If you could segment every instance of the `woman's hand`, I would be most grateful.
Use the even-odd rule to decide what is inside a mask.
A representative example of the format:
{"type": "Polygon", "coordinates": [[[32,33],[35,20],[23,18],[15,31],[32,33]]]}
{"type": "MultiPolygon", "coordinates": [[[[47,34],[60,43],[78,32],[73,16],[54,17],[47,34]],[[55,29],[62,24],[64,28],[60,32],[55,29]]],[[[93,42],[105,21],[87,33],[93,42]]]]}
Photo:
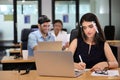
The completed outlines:
{"type": "Polygon", "coordinates": [[[66,42],[64,46],[63,45],[62,50],[67,50],[69,46],[69,42],[66,42]]]}
{"type": "Polygon", "coordinates": [[[78,63],[74,63],[74,65],[75,69],[82,70],[84,70],[86,68],[86,64],[84,62],[80,62],[78,63]]]}
{"type": "Polygon", "coordinates": [[[108,63],[106,62],[101,62],[99,63],[98,63],[91,68],[91,71],[103,70],[104,68],[108,67],[108,63]]]}

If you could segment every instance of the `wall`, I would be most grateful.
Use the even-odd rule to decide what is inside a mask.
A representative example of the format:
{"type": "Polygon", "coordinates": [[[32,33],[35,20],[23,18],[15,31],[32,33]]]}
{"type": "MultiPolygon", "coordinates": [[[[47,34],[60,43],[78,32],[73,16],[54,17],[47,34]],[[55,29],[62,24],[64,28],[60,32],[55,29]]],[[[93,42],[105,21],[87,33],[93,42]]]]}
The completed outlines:
{"type": "Polygon", "coordinates": [[[102,28],[104,31],[104,27],[109,24],[109,7],[108,0],[95,0],[95,4],[96,2],[95,7],[95,12],[98,18],[102,28]]]}
{"type": "MultiPolygon", "coordinates": [[[[31,14],[30,10],[31,11],[30,7],[29,9],[25,9],[26,13],[22,14],[20,12],[17,16],[17,26],[18,38],[18,42],[21,42],[21,33],[22,29],[27,28],[31,28],[31,25],[36,25],[37,24],[38,16],[38,11],[37,11],[33,8],[31,9],[33,9],[31,14]],[[25,16],[30,16],[30,23],[25,23],[25,16]]],[[[24,2],[26,3],[21,3],[21,1],[18,1],[17,4],[19,5],[23,4],[24,5],[30,5],[28,6],[32,5],[36,5],[36,9],[38,6],[38,2],[36,1],[31,1],[33,2],[29,1],[24,2]]]]}
{"type": "Polygon", "coordinates": [[[14,37],[13,32],[13,21],[4,21],[4,15],[0,15],[0,40],[13,40],[13,35],[14,37]]]}
{"type": "MultiPolygon", "coordinates": [[[[13,21],[10,21],[4,20],[5,16],[1,14],[0,15],[0,40],[13,40],[14,35],[13,34],[13,21]]],[[[1,6],[5,5],[9,4],[9,5],[13,4],[12,0],[9,1],[5,0],[0,0],[0,5],[3,5],[1,6]]],[[[3,9],[0,8],[0,12],[2,10],[6,10],[2,8],[3,9]]]]}
{"type": "Polygon", "coordinates": [[[25,15],[20,14],[16,17],[18,17],[17,21],[18,20],[17,26],[18,38],[18,42],[21,42],[21,33],[22,29],[27,28],[31,28],[31,25],[37,24],[38,15],[33,15],[35,14],[29,15],[30,17],[30,23],[27,24],[27,22],[25,25],[24,20],[25,15]]]}
{"type": "Polygon", "coordinates": [[[43,15],[47,15],[51,20],[52,22],[52,0],[41,0],[42,6],[42,13],[43,15]]]}
{"type": "Polygon", "coordinates": [[[112,25],[116,26],[115,27],[115,39],[116,39],[120,40],[120,0],[112,0],[112,25]]]}
{"type": "MultiPolygon", "coordinates": [[[[25,24],[24,21],[24,16],[26,15],[18,15],[18,30],[17,28],[18,32],[18,42],[22,41],[21,40],[21,30],[24,28],[29,28],[32,26],[30,25],[37,24],[38,16],[38,14],[30,14],[30,23],[29,24],[25,24]]],[[[52,0],[41,0],[42,6],[41,4],[42,10],[42,15],[47,15],[51,20],[52,22],[52,0]]],[[[32,2],[32,3],[37,5],[37,3],[33,2],[35,3],[32,2]]],[[[27,3],[31,4],[31,3],[27,1],[27,3]]],[[[20,3],[19,2],[19,4],[20,4],[20,3]]]]}
{"type": "MultiPolygon", "coordinates": [[[[120,9],[119,9],[120,7],[119,2],[120,4],[120,0],[112,0],[112,25],[115,25],[115,31],[116,29],[115,35],[116,33],[115,38],[115,39],[119,39],[120,41],[120,35],[119,37],[120,33],[120,9]]],[[[4,21],[4,16],[2,15],[0,15],[0,34],[1,35],[1,31],[3,35],[1,36],[0,36],[0,40],[2,39],[7,40],[13,40],[13,21],[4,21]]],[[[18,15],[18,25],[17,23],[18,31],[18,40],[20,43],[21,35],[21,30],[24,28],[31,28],[29,27],[33,24],[37,24],[37,22],[38,16],[36,15],[30,15],[31,17],[31,23],[29,24],[24,24],[24,15],[18,15]]],[[[52,21],[52,0],[42,0],[42,14],[47,15],[52,21]]],[[[107,11],[108,13],[108,9],[103,10],[105,11],[104,14],[99,15],[99,14],[96,13],[98,16],[100,20],[100,22],[102,25],[104,29],[104,26],[109,24],[109,17],[107,11]]],[[[99,3],[97,4],[92,6],[92,9],[95,5],[96,7],[96,9],[92,10],[96,12],[95,10],[99,11],[100,10],[99,6],[103,7],[101,6],[107,7],[106,3],[105,5],[106,1],[104,0],[95,0],[92,2],[90,4],[94,3],[93,2],[96,3],[99,3]],[[95,1],[97,1],[99,2],[95,2],[95,1]]],[[[5,4],[8,4],[8,1],[2,0],[0,0],[0,4],[4,4],[5,1],[5,4]]],[[[12,0],[8,0],[10,1],[10,4],[12,4],[12,0]]]]}

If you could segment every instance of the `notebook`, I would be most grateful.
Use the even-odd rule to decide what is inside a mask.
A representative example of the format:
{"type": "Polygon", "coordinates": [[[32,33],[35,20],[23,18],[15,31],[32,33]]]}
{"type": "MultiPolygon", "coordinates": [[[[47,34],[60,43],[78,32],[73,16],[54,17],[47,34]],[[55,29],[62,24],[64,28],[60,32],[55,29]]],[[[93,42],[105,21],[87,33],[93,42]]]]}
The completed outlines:
{"type": "Polygon", "coordinates": [[[42,76],[56,76],[71,77],[76,77],[83,73],[82,69],[81,71],[75,71],[74,67],[73,56],[71,52],[65,51],[35,51],[34,55],[35,57],[35,61],[36,65],[37,73],[42,76]]]}
{"type": "Polygon", "coordinates": [[[38,42],[38,45],[37,50],[46,51],[62,51],[62,41],[49,41],[47,42],[38,42]]]}

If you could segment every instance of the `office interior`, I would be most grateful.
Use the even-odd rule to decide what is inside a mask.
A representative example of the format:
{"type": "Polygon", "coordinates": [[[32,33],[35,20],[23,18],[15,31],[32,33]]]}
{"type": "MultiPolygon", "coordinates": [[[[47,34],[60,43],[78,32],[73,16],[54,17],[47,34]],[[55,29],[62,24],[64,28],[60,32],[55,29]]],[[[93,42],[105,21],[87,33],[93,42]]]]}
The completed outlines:
{"type": "MultiPolygon", "coordinates": [[[[55,19],[59,19],[62,20],[64,26],[63,27],[67,29],[67,33],[70,34],[72,30],[73,29],[77,28],[79,24],[79,21],[82,15],[89,12],[96,14],[99,20],[103,30],[104,30],[105,26],[110,26],[108,27],[114,26],[115,30],[114,40],[120,40],[120,35],[119,37],[120,31],[120,8],[119,10],[120,4],[119,6],[120,0],[0,0],[0,37],[0,41],[11,41],[14,43],[20,43],[21,41],[21,31],[26,28],[31,28],[31,25],[37,25],[37,21],[40,15],[47,15],[51,20],[51,29],[52,27],[52,23],[55,19]]],[[[1,52],[0,54],[2,54],[1,52]]]]}

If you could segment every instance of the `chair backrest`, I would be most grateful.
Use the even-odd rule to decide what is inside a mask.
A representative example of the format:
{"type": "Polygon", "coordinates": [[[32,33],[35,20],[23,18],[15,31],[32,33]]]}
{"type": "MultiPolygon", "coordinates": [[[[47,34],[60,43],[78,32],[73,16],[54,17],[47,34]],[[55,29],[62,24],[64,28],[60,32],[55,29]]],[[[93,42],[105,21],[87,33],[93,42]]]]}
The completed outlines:
{"type": "MultiPolygon", "coordinates": [[[[67,29],[66,28],[62,28],[62,32],[63,31],[67,32],[67,29]]],[[[54,28],[50,29],[53,30],[53,29],[54,28]]]]}
{"type": "Polygon", "coordinates": [[[24,28],[21,33],[21,37],[22,45],[22,50],[27,50],[28,39],[29,33],[37,30],[39,28],[30,28],[32,29],[28,28],[24,28]]]}
{"type": "Polygon", "coordinates": [[[38,25],[31,25],[31,29],[34,28],[38,28],[38,25]]]}
{"type": "Polygon", "coordinates": [[[70,38],[70,42],[71,44],[72,40],[78,37],[78,29],[74,29],[71,31],[70,38]]]}
{"type": "Polygon", "coordinates": [[[31,32],[38,30],[38,25],[31,25],[31,32]]]}
{"type": "Polygon", "coordinates": [[[67,32],[67,29],[66,28],[62,28],[62,30],[67,32]]]}
{"type": "Polygon", "coordinates": [[[104,31],[106,39],[107,40],[114,40],[115,34],[115,26],[105,26],[104,31]]]}
{"type": "Polygon", "coordinates": [[[21,37],[22,45],[22,50],[27,50],[28,38],[28,36],[31,31],[29,28],[24,28],[21,33],[21,37]]]}

